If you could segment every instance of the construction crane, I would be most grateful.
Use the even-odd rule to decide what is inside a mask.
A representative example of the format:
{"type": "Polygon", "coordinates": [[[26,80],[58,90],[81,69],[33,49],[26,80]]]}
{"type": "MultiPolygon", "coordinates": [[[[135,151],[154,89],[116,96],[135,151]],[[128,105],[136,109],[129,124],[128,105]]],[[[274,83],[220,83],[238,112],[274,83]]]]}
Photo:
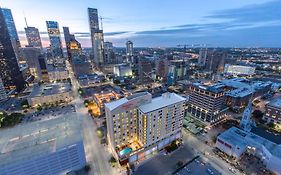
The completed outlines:
{"type": "Polygon", "coordinates": [[[101,29],[102,31],[103,29],[103,20],[106,19],[110,19],[112,18],[108,18],[100,16],[99,19],[100,17],[101,29]]]}
{"type": "Polygon", "coordinates": [[[188,47],[193,47],[191,48],[198,47],[206,47],[210,45],[211,44],[180,44],[178,45],[177,46],[177,47],[186,49],[188,47]]]}

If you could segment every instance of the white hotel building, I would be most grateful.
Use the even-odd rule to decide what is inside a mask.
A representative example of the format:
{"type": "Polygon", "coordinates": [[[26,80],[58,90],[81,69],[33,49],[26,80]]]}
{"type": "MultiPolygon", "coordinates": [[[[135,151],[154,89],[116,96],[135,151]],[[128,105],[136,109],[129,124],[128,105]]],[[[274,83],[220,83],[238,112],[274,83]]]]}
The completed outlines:
{"type": "Polygon", "coordinates": [[[183,124],[184,108],[185,98],[182,97],[174,93],[166,93],[159,97],[153,98],[151,94],[147,92],[142,92],[116,101],[105,104],[109,146],[114,156],[119,161],[120,165],[133,164],[136,162],[140,162],[154,155],[173,142],[181,139],[181,129],[183,124]]]}

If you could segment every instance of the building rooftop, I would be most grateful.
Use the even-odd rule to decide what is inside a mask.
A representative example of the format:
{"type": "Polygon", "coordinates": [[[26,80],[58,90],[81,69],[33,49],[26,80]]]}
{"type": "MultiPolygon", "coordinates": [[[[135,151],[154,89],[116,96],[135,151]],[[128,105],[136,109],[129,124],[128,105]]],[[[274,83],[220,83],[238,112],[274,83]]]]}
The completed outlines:
{"type": "Polygon", "coordinates": [[[272,106],[272,107],[281,109],[281,97],[277,98],[276,98],[271,101],[268,105],[268,106],[272,106]]]}
{"type": "Polygon", "coordinates": [[[0,166],[7,166],[12,163],[14,164],[21,161],[26,160],[33,159],[38,156],[43,156],[55,152],[63,147],[72,145],[82,140],[82,136],[80,132],[81,128],[81,121],[74,115],[59,117],[54,119],[34,122],[22,125],[19,125],[12,128],[0,130],[0,166]]]}
{"type": "Polygon", "coordinates": [[[148,95],[150,93],[146,92],[139,92],[141,93],[136,93],[127,97],[119,99],[119,100],[114,101],[107,103],[105,103],[105,106],[111,111],[116,108],[123,104],[124,104],[130,100],[144,95],[148,95]]]}
{"type": "Polygon", "coordinates": [[[163,96],[157,97],[152,99],[151,103],[145,104],[140,106],[139,108],[143,113],[147,113],[164,107],[171,105],[175,103],[177,103],[185,101],[185,98],[181,96],[174,93],[165,93],[161,95],[163,96]]]}
{"type": "Polygon", "coordinates": [[[30,95],[30,98],[40,96],[46,96],[56,94],[64,93],[72,90],[69,84],[65,83],[53,83],[55,84],[41,85],[42,86],[36,85],[34,86],[32,91],[30,95]]]}
{"type": "Polygon", "coordinates": [[[280,134],[276,134],[268,131],[262,128],[254,127],[253,127],[251,131],[253,133],[270,141],[277,144],[281,144],[281,136],[280,134]]]}
{"type": "Polygon", "coordinates": [[[219,84],[209,85],[205,85],[201,83],[193,83],[192,85],[198,88],[203,90],[208,91],[215,93],[220,93],[224,92],[222,88],[223,88],[223,86],[219,86],[219,84]]]}
{"type": "Polygon", "coordinates": [[[245,147],[249,145],[252,146],[261,148],[260,147],[262,146],[268,150],[271,154],[277,157],[281,158],[281,145],[280,136],[274,136],[274,134],[267,132],[260,128],[255,128],[250,132],[246,132],[238,128],[234,127],[232,127],[221,134],[217,137],[222,139],[228,143],[234,146],[245,147]]]}

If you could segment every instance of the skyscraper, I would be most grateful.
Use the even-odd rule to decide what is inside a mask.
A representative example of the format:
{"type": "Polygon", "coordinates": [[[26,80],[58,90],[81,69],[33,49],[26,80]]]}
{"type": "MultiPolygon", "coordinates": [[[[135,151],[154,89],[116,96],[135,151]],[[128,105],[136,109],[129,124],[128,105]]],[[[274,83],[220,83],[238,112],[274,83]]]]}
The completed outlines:
{"type": "Polygon", "coordinates": [[[82,51],[81,44],[76,40],[74,35],[70,34],[69,29],[68,27],[63,27],[64,36],[67,50],[68,59],[72,62],[73,58],[74,55],[78,55],[82,54],[82,51]]]}
{"type": "Polygon", "coordinates": [[[0,101],[2,101],[8,98],[7,97],[7,96],[5,88],[3,84],[3,82],[1,78],[0,79],[0,101]]]}
{"type": "Polygon", "coordinates": [[[23,89],[24,87],[24,80],[19,68],[14,50],[12,44],[9,33],[8,28],[6,24],[2,10],[1,9],[0,16],[0,78],[1,78],[6,89],[16,89],[19,91],[23,89]]]}
{"type": "Polygon", "coordinates": [[[36,47],[26,47],[21,49],[21,53],[25,60],[26,60],[30,73],[30,74],[34,76],[36,80],[40,80],[41,76],[40,71],[41,71],[39,65],[38,57],[39,57],[41,53],[41,49],[36,47]]]}
{"type": "Polygon", "coordinates": [[[41,38],[40,37],[39,30],[37,28],[33,27],[26,27],[25,30],[26,35],[28,43],[28,46],[33,47],[35,47],[42,48],[41,38]]]}
{"type": "Polygon", "coordinates": [[[11,10],[6,8],[2,8],[2,11],[4,18],[8,31],[9,35],[12,45],[14,51],[17,59],[19,62],[20,58],[19,49],[21,47],[19,39],[16,28],[12,14],[11,10]]]}
{"type": "Polygon", "coordinates": [[[152,66],[151,62],[147,59],[145,58],[141,58],[138,63],[138,74],[140,83],[151,83],[153,81],[152,74],[152,66]]]}
{"type": "Polygon", "coordinates": [[[98,30],[99,30],[99,25],[98,14],[98,10],[94,8],[88,8],[89,21],[90,29],[91,30],[90,32],[98,30]]]}
{"type": "Polygon", "coordinates": [[[114,50],[113,43],[111,42],[104,42],[104,57],[105,63],[107,63],[111,64],[112,63],[116,63],[115,55],[114,50]]]}
{"type": "Polygon", "coordinates": [[[127,62],[128,62],[132,63],[133,61],[133,42],[129,40],[129,41],[126,42],[126,50],[127,62]]]}
{"type": "Polygon", "coordinates": [[[58,22],[54,21],[46,21],[48,33],[50,41],[50,45],[52,53],[52,57],[53,56],[55,60],[59,58],[63,58],[62,43],[61,43],[59,27],[58,22]]]}
{"type": "Polygon", "coordinates": [[[93,61],[94,64],[99,67],[104,64],[104,41],[103,30],[100,30],[99,27],[98,13],[97,9],[92,8],[88,8],[89,21],[91,37],[93,53],[94,58],[93,61]]]}
{"type": "Polygon", "coordinates": [[[207,51],[207,54],[205,64],[207,70],[212,72],[215,73],[222,73],[224,70],[224,63],[227,56],[227,54],[223,51],[213,50],[211,51],[207,51]]]}

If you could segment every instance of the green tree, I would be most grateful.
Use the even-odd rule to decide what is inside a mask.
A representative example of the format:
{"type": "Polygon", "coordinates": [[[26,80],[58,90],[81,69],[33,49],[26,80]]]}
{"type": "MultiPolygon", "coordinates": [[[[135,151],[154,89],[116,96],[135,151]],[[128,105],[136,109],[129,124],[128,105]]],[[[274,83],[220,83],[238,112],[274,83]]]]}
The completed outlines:
{"type": "Polygon", "coordinates": [[[104,136],[103,130],[100,128],[99,129],[98,128],[96,132],[98,137],[101,138],[104,136]]]}
{"type": "Polygon", "coordinates": [[[211,139],[213,143],[216,143],[217,137],[218,136],[212,136],[211,139]]]}
{"type": "Polygon", "coordinates": [[[7,113],[3,112],[0,112],[0,127],[2,127],[3,122],[7,116],[7,113]]]}
{"type": "Polygon", "coordinates": [[[21,106],[24,110],[25,109],[30,107],[28,103],[27,99],[26,99],[21,102],[21,106]]]}
{"type": "Polygon", "coordinates": [[[11,115],[5,117],[3,120],[3,124],[2,126],[4,127],[8,127],[13,126],[21,122],[22,119],[24,115],[20,113],[14,113],[10,114],[11,115]]]}

